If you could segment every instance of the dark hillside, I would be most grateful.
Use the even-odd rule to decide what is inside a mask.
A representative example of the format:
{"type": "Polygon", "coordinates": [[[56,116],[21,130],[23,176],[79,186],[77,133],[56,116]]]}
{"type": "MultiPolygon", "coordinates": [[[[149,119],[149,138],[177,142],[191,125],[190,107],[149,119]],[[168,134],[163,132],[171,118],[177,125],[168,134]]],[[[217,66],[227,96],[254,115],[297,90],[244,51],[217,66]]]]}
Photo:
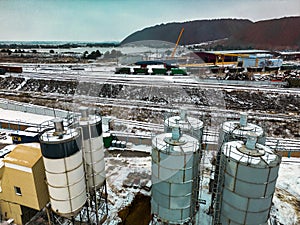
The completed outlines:
{"type": "Polygon", "coordinates": [[[227,43],[229,45],[239,44],[241,46],[248,46],[250,45],[255,48],[276,49],[300,49],[300,17],[290,17],[288,18],[284,18],[272,20],[260,21],[250,25],[249,27],[241,32],[236,33],[227,43]]]}
{"type": "Polygon", "coordinates": [[[175,43],[182,28],[186,29],[185,30],[180,41],[181,44],[188,44],[199,43],[208,41],[221,39],[228,38],[233,34],[237,32],[243,28],[252,24],[252,22],[248,20],[226,19],[221,19],[217,20],[209,20],[193,21],[181,23],[172,23],[157,25],[153,27],[146,28],[140,31],[135,32],[124,39],[121,44],[144,40],[158,40],[170,42],[175,43]]]}
{"type": "Polygon", "coordinates": [[[158,25],[141,30],[134,33],[125,38],[120,44],[124,44],[137,41],[148,40],[160,40],[175,43],[182,28],[185,29],[180,42],[181,45],[204,43],[203,42],[221,40],[214,45],[222,45],[224,49],[233,48],[257,48],[278,50],[283,49],[287,49],[300,50],[300,17],[288,17],[286,18],[259,21],[254,23],[248,20],[234,19],[202,20],[193,21],[181,23],[171,23],[158,25]]]}

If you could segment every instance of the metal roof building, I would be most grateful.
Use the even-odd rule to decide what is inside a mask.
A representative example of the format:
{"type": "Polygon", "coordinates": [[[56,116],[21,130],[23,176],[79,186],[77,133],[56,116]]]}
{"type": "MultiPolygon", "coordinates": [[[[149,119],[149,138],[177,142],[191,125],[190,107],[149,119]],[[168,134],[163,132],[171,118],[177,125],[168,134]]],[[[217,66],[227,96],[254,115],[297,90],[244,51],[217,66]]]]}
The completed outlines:
{"type": "Polygon", "coordinates": [[[49,200],[47,186],[45,180],[45,171],[40,148],[38,143],[34,143],[32,144],[16,145],[9,154],[6,155],[2,161],[0,172],[0,189],[1,187],[0,196],[0,212],[3,219],[13,219],[15,224],[24,224],[29,221],[34,214],[45,206],[49,200]]]}

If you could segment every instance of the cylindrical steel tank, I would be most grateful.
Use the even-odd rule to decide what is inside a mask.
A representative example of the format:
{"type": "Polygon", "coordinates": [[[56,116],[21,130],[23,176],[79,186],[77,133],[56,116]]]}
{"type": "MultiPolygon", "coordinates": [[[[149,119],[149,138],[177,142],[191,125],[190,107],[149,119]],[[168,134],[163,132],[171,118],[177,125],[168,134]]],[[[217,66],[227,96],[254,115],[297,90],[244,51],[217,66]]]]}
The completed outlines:
{"type": "Polygon", "coordinates": [[[199,173],[200,149],[199,142],[196,138],[183,134],[179,134],[179,129],[177,126],[172,133],[163,133],[153,138],[152,143],[152,193],[151,208],[152,214],[158,218],[159,220],[168,224],[182,224],[192,220],[197,210],[199,187],[198,181],[199,173]]]}
{"type": "Polygon", "coordinates": [[[202,143],[203,129],[203,123],[201,120],[191,117],[187,116],[187,114],[185,110],[181,110],[180,115],[176,116],[171,116],[166,118],[164,122],[164,131],[167,132],[171,132],[173,126],[178,125],[183,132],[190,135],[191,136],[197,138],[197,140],[201,143],[202,143]]]}
{"type": "Polygon", "coordinates": [[[221,168],[220,173],[223,178],[223,186],[221,190],[221,200],[220,223],[223,225],[266,225],[269,217],[269,214],[272,203],[272,198],[275,190],[275,186],[278,175],[279,166],[281,161],[281,157],[273,152],[269,147],[257,143],[252,137],[256,135],[252,133],[246,144],[242,141],[234,141],[225,143],[222,147],[221,152],[221,168]]]}
{"type": "Polygon", "coordinates": [[[75,216],[83,207],[86,201],[86,189],[85,178],[81,145],[81,135],[79,130],[75,129],[65,129],[62,120],[58,119],[54,119],[54,125],[55,129],[49,130],[43,133],[40,138],[40,142],[45,168],[47,182],[50,198],[51,207],[53,211],[62,216],[69,218],[75,216]]]}
{"type": "Polygon", "coordinates": [[[240,140],[241,141],[246,141],[249,131],[253,133],[257,136],[257,143],[264,144],[266,139],[264,131],[260,126],[250,123],[248,123],[247,118],[248,117],[247,113],[240,113],[240,120],[234,121],[227,121],[222,124],[220,130],[219,137],[218,150],[216,160],[215,168],[213,173],[215,177],[211,183],[213,192],[212,197],[211,206],[210,210],[213,210],[214,214],[214,220],[218,221],[220,216],[219,211],[220,205],[216,203],[220,201],[221,193],[220,193],[222,185],[222,179],[219,177],[221,160],[221,148],[223,144],[227,142],[240,140]]]}
{"type": "Polygon", "coordinates": [[[238,121],[227,121],[222,124],[219,137],[219,146],[221,147],[224,142],[227,142],[237,140],[244,140],[244,142],[247,138],[247,133],[249,132],[253,132],[257,135],[258,139],[257,142],[261,144],[265,144],[266,137],[265,134],[264,130],[259,126],[252,123],[248,123],[247,120],[247,114],[245,113],[241,113],[240,116],[240,120],[238,121]]]}
{"type": "Polygon", "coordinates": [[[103,185],[106,178],[105,175],[104,147],[102,129],[102,120],[100,116],[94,114],[90,115],[88,107],[80,107],[79,110],[81,114],[79,118],[79,125],[82,130],[83,140],[84,138],[83,144],[85,164],[85,167],[87,179],[87,185],[90,191],[94,191],[103,185]]]}

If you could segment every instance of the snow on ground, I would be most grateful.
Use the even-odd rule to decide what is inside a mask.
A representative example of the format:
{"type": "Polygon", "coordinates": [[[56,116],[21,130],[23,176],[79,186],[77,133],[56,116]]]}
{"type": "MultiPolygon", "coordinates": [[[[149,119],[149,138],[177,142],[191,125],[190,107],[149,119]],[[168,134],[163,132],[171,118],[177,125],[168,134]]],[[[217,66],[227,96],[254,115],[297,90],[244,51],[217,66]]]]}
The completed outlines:
{"type": "Polygon", "coordinates": [[[278,179],[276,185],[276,190],[274,195],[273,200],[274,205],[271,211],[271,215],[275,220],[275,221],[285,225],[293,225],[300,224],[300,158],[290,158],[284,157],[280,166],[278,179]]]}
{"type": "Polygon", "coordinates": [[[17,91],[19,90],[24,86],[29,78],[30,77],[23,77],[25,78],[23,82],[14,90],[18,90],[17,91]]]}
{"type": "Polygon", "coordinates": [[[118,212],[123,208],[131,203],[137,193],[140,192],[146,195],[150,195],[150,192],[143,190],[142,187],[146,185],[150,179],[151,171],[151,157],[144,157],[140,158],[134,157],[118,157],[106,157],[106,173],[108,193],[109,210],[109,214],[106,222],[104,223],[107,225],[113,225],[118,224],[121,220],[118,216],[118,212]]]}
{"type": "Polygon", "coordinates": [[[291,202],[288,196],[289,196],[289,192],[282,192],[282,190],[276,188],[276,192],[273,198],[273,204],[274,204],[271,210],[271,218],[279,224],[288,225],[295,225],[300,223],[299,207],[297,213],[297,209],[289,202],[291,202]],[[283,198],[279,197],[277,196],[283,196],[283,198]],[[279,193],[281,192],[282,194],[279,193]]]}
{"type": "Polygon", "coordinates": [[[132,145],[130,146],[126,145],[131,148],[130,149],[130,150],[140,152],[147,152],[151,154],[152,150],[152,147],[148,145],[144,145],[140,144],[142,145],[132,145]]]}
{"type": "Polygon", "coordinates": [[[46,121],[53,119],[53,117],[49,116],[35,114],[31,113],[16,111],[12,110],[8,110],[0,108],[0,120],[4,120],[19,123],[25,123],[40,124],[46,121]]]}
{"type": "Polygon", "coordinates": [[[284,157],[280,166],[279,173],[279,175],[277,183],[277,187],[284,190],[289,190],[289,192],[300,200],[300,159],[294,157],[290,158],[284,157]]]}

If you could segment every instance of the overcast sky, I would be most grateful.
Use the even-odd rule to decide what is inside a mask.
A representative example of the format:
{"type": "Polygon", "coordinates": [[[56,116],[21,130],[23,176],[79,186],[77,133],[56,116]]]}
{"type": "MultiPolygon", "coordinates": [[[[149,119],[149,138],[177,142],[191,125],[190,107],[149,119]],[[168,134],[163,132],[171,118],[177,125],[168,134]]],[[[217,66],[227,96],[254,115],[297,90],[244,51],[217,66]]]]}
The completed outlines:
{"type": "Polygon", "coordinates": [[[50,40],[73,41],[120,41],[130,34],[146,27],[169,22],[181,22],[194,20],[224,18],[239,18],[248,19],[255,21],[288,16],[300,16],[300,0],[0,0],[0,40],[6,40],[10,41],[21,40],[50,40]]]}

